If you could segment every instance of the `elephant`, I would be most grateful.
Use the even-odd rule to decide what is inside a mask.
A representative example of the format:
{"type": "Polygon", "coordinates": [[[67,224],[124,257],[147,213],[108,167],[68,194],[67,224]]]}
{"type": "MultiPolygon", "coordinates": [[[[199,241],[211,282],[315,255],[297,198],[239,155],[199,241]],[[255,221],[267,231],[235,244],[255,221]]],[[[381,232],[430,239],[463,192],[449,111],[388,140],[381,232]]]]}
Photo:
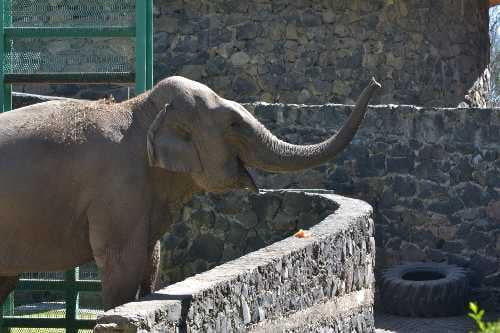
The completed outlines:
{"type": "Polygon", "coordinates": [[[196,192],[220,192],[236,189],[259,190],[247,168],[251,167],[272,172],[294,171],[316,166],[333,158],[349,144],[364,118],[369,100],[380,87],[374,78],[362,92],[348,119],[339,132],[319,144],[297,145],[285,142],[276,137],[239,103],[221,97],[204,84],[175,75],[160,81],[149,91],[123,102],[68,100],[48,101],[0,114],[0,305],[15,286],[21,273],[32,271],[62,271],[95,260],[101,274],[103,303],[106,310],[153,292],[159,263],[160,248],[159,240],[171,224],[174,210],[181,208],[196,192]]]}

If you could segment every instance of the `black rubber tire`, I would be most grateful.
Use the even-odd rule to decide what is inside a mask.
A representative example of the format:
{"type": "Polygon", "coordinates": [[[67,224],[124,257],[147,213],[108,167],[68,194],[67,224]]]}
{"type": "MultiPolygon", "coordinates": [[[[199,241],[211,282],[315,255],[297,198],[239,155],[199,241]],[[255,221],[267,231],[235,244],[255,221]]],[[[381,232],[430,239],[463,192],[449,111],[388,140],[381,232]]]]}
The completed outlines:
{"type": "Polygon", "coordinates": [[[466,306],[468,299],[469,289],[469,285],[466,272],[463,268],[453,265],[433,263],[413,263],[395,266],[382,272],[381,276],[380,293],[380,298],[385,312],[397,315],[413,317],[437,317],[459,315],[463,314],[466,310],[466,306]],[[437,275],[431,280],[424,280],[418,281],[409,279],[411,275],[415,276],[423,274],[429,276],[430,274],[437,275]]]}

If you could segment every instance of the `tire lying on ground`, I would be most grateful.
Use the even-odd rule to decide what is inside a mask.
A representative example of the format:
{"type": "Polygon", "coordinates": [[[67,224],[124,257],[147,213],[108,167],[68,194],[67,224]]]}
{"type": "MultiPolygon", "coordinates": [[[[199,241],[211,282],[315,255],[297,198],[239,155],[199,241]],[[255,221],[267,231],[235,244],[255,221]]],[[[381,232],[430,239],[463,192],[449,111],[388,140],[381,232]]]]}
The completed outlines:
{"type": "Polygon", "coordinates": [[[384,271],[381,276],[380,295],[384,310],[388,313],[405,316],[418,317],[434,317],[458,315],[465,313],[468,298],[469,286],[466,272],[463,268],[453,265],[433,263],[412,263],[395,266],[384,271]]]}

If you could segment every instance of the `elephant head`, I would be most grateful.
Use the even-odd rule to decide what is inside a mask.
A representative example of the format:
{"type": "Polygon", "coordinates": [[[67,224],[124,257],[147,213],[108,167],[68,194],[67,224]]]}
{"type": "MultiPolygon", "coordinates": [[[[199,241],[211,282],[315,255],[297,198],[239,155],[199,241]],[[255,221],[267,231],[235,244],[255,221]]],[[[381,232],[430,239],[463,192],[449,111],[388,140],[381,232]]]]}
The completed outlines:
{"type": "Polygon", "coordinates": [[[256,191],[257,187],[245,167],[252,167],[273,172],[294,171],[316,166],[333,158],[348,145],[355,134],[366,112],[369,99],[380,86],[373,78],[362,93],[347,121],[337,134],[320,143],[311,145],[297,145],[284,142],[275,136],[249,112],[241,104],[222,98],[205,85],[182,77],[170,77],[158,83],[147,98],[157,107],[166,106],[156,116],[149,129],[147,140],[149,162],[151,166],[165,169],[169,171],[190,173],[195,183],[205,191],[216,192],[238,188],[246,188],[256,191]]]}

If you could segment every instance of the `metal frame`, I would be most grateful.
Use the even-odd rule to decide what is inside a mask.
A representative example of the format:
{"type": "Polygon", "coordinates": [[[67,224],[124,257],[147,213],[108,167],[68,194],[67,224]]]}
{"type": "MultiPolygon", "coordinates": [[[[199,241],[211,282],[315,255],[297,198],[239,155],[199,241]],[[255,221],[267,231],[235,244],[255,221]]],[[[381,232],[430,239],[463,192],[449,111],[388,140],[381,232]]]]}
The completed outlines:
{"type": "Polygon", "coordinates": [[[135,49],[136,55],[136,91],[141,93],[152,88],[153,84],[153,0],[137,0],[136,5],[136,45],[135,49]]]}
{"type": "MultiPolygon", "coordinates": [[[[31,83],[35,82],[58,83],[134,83],[137,95],[153,87],[153,0],[136,0],[135,27],[49,27],[12,27],[12,14],[5,9],[10,8],[11,0],[0,0],[0,112],[12,110],[12,83],[31,83]],[[135,73],[129,72],[119,72],[97,73],[86,72],[80,73],[46,73],[24,74],[11,74],[3,72],[5,67],[9,68],[11,62],[4,56],[10,52],[10,46],[5,43],[13,37],[18,38],[41,37],[60,37],[64,38],[97,37],[135,38],[135,48],[136,56],[135,73]]],[[[65,281],[45,281],[24,279],[20,280],[16,289],[21,290],[61,290],[66,292],[66,315],[65,319],[37,318],[17,318],[10,315],[14,312],[14,305],[12,293],[0,308],[0,333],[9,332],[11,327],[40,328],[65,328],[67,333],[77,333],[79,329],[90,329],[94,327],[96,321],[78,319],[78,296],[80,291],[100,291],[100,281],[82,281],[78,279],[78,267],[65,273],[65,281]]]]}
{"type": "Polygon", "coordinates": [[[12,107],[12,83],[19,83],[135,83],[135,90],[137,95],[152,88],[153,84],[153,0],[136,0],[135,26],[123,27],[104,26],[100,27],[12,27],[12,16],[9,11],[12,0],[0,0],[0,60],[2,64],[0,70],[0,83],[3,87],[0,91],[0,112],[9,111],[12,107]],[[34,38],[55,37],[67,38],[96,37],[135,38],[135,49],[136,57],[135,72],[116,72],[98,73],[92,72],[70,73],[46,73],[12,74],[4,73],[4,67],[9,68],[11,62],[5,56],[9,51],[10,46],[6,43],[12,38],[34,38]]]}
{"type": "Polygon", "coordinates": [[[95,320],[81,319],[77,319],[78,311],[78,304],[79,292],[86,291],[92,291],[96,292],[101,290],[101,283],[97,280],[79,280],[79,270],[76,268],[65,273],[65,280],[49,280],[27,279],[21,279],[17,285],[16,290],[38,290],[65,291],[65,303],[66,307],[65,318],[21,318],[13,316],[14,310],[14,304],[12,294],[6,301],[0,314],[0,333],[9,332],[10,328],[65,328],[67,333],[78,333],[78,329],[92,329],[95,325],[95,320]]]}

